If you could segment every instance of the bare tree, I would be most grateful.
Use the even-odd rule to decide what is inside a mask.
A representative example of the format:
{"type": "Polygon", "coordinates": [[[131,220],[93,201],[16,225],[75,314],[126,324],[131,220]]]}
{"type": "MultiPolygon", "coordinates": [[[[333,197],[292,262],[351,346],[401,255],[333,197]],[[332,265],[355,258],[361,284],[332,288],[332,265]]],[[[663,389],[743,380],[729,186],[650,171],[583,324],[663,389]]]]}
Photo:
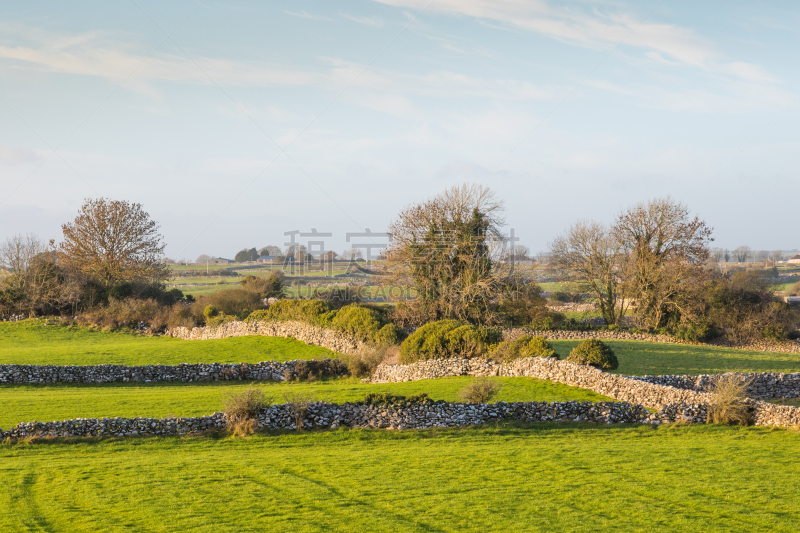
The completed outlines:
{"type": "Polygon", "coordinates": [[[205,254],[201,254],[195,261],[195,264],[204,264],[210,261],[211,257],[205,254]]]}
{"type": "Polygon", "coordinates": [[[121,282],[162,282],[169,278],[169,269],[162,262],[162,256],[165,245],[158,231],[159,227],[142,208],[141,204],[122,201],[100,199],[87,199],[73,222],[62,225],[64,239],[60,246],[60,256],[68,268],[99,284],[102,288],[109,288],[121,282]]]}
{"type": "Polygon", "coordinates": [[[626,255],[620,243],[611,229],[599,223],[591,221],[579,221],[563,234],[557,237],[549,246],[553,263],[562,278],[577,284],[581,291],[590,292],[596,297],[603,317],[608,325],[620,322],[625,312],[625,300],[623,292],[626,267],[626,255]]]}
{"type": "Polygon", "coordinates": [[[268,245],[268,246],[261,248],[258,252],[260,256],[274,256],[276,257],[282,255],[281,249],[279,247],[272,245],[268,245]]]}
{"type": "Polygon", "coordinates": [[[738,262],[747,262],[747,260],[752,254],[750,247],[746,246],[738,246],[734,251],[734,256],[738,262]]]}
{"type": "Polygon", "coordinates": [[[723,259],[725,255],[725,251],[721,248],[716,247],[711,249],[711,255],[712,259],[716,262],[720,262],[723,259]]]}
{"type": "Polygon", "coordinates": [[[630,294],[635,300],[635,307],[640,319],[651,328],[662,327],[670,311],[680,312],[682,298],[691,293],[692,283],[702,279],[706,271],[704,266],[710,255],[709,244],[712,240],[712,229],[696,216],[692,217],[687,206],[667,197],[637,204],[619,215],[614,226],[615,236],[628,257],[629,267],[628,281],[630,294]]]}
{"type": "Polygon", "coordinates": [[[19,234],[11,237],[0,245],[0,266],[12,273],[16,273],[21,274],[27,271],[36,256],[43,253],[47,250],[47,245],[34,234],[23,235],[19,234]]]}
{"type": "Polygon", "coordinates": [[[353,247],[349,249],[344,250],[342,254],[342,258],[346,260],[354,260],[363,258],[363,255],[360,249],[353,247]]]}

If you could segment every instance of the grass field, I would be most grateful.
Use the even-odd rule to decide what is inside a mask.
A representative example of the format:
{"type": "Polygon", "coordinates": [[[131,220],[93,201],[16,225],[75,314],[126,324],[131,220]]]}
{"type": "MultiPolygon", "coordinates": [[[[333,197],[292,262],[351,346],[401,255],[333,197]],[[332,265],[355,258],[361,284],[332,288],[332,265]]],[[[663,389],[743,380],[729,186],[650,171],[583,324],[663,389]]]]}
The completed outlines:
{"type": "MultiPolygon", "coordinates": [[[[0,427],[6,428],[24,421],[47,421],[77,418],[110,417],[127,417],[204,416],[222,410],[222,399],[225,394],[242,390],[248,384],[240,382],[217,383],[178,383],[79,385],[70,384],[48,385],[0,386],[0,427]]],[[[475,378],[465,376],[403,383],[381,384],[368,384],[354,378],[341,378],[299,383],[260,383],[256,385],[277,403],[285,403],[284,393],[310,394],[315,400],[339,403],[360,401],[369,392],[409,395],[424,392],[435,400],[459,401],[459,391],[475,378]]],[[[608,398],[584,389],[530,378],[494,378],[502,387],[495,401],[611,401],[608,398]]]]}
{"type": "Polygon", "coordinates": [[[308,345],[293,339],[278,337],[250,336],[213,340],[186,341],[167,337],[152,337],[123,332],[108,332],[56,325],[46,327],[42,321],[28,320],[16,323],[0,323],[0,364],[42,364],[65,365],[114,364],[136,365],[151,364],[169,364],[207,362],[231,363],[273,360],[280,361],[332,356],[333,352],[321,347],[308,345]]]}
{"type": "MultiPolygon", "coordinates": [[[[624,341],[608,340],[604,342],[615,350],[620,366],[614,373],[629,375],[650,375],[683,374],[691,375],[721,373],[729,371],[756,372],[800,372],[800,353],[761,352],[736,349],[636,341],[624,341]]],[[[571,349],[578,345],[581,341],[550,341],[554,348],[562,359],[567,357],[571,349]]]]}
{"type": "MultiPolygon", "coordinates": [[[[46,326],[41,321],[30,320],[18,323],[0,323],[0,363],[27,364],[103,364],[107,363],[132,365],[149,364],[175,364],[183,362],[256,362],[270,360],[308,359],[334,355],[329,350],[287,338],[255,336],[201,341],[185,341],[173,338],[144,336],[121,332],[105,332],[81,328],[46,326]]],[[[628,375],[719,373],[729,371],[757,371],[800,372],[800,354],[749,351],[736,349],[647,342],[606,340],[616,353],[621,365],[615,372],[628,375]]],[[[552,344],[561,358],[566,358],[579,341],[553,341],[552,344]]]]}
{"type": "Polygon", "coordinates": [[[395,532],[660,531],[796,531],[800,518],[800,435],[794,432],[759,428],[742,429],[718,426],[660,427],[613,427],[504,424],[480,429],[394,432],[363,430],[256,435],[247,439],[179,438],[112,439],[33,445],[0,446],[0,478],[6,488],[0,494],[0,531],[302,531],[395,532]]]}

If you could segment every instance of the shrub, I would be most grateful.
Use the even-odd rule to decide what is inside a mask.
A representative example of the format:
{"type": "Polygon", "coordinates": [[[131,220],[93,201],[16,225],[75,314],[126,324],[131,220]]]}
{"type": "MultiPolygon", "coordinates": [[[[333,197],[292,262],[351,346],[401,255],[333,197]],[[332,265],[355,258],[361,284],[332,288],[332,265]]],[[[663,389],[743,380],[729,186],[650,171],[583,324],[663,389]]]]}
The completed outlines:
{"type": "Polygon", "coordinates": [[[361,402],[356,402],[356,405],[383,406],[389,405],[402,408],[433,403],[433,400],[425,393],[420,393],[412,396],[396,395],[389,393],[368,393],[361,402]]]}
{"type": "Polygon", "coordinates": [[[220,313],[227,315],[235,316],[240,319],[244,319],[253,311],[259,309],[263,309],[264,305],[259,294],[240,288],[218,291],[204,299],[220,311],[220,313]]]}
{"type": "Polygon", "coordinates": [[[282,299],[270,305],[268,309],[255,311],[248,316],[246,320],[282,320],[286,321],[290,320],[303,321],[313,323],[317,323],[319,316],[331,313],[331,307],[329,303],[322,300],[288,299],[282,299]]]}
{"type": "Polygon", "coordinates": [[[374,310],[357,304],[351,304],[343,307],[337,311],[330,321],[330,326],[333,328],[343,332],[350,336],[362,341],[374,340],[381,328],[386,324],[386,320],[381,314],[374,310]]]}
{"type": "Polygon", "coordinates": [[[501,299],[497,307],[500,314],[500,319],[503,324],[507,326],[525,326],[544,319],[548,317],[550,312],[547,308],[547,301],[542,295],[542,291],[538,284],[532,282],[526,284],[517,286],[516,290],[510,291],[501,299]]]}
{"type": "Polygon", "coordinates": [[[286,404],[295,423],[297,430],[302,430],[304,426],[304,421],[310,405],[313,401],[313,397],[310,393],[298,392],[291,392],[283,394],[286,404]]]}
{"type": "Polygon", "coordinates": [[[558,357],[551,345],[547,340],[542,337],[532,337],[527,334],[515,340],[501,342],[491,353],[492,358],[498,361],[503,362],[511,361],[519,358],[532,357],[558,357]]]}
{"type": "Polygon", "coordinates": [[[786,294],[790,296],[800,296],[800,282],[798,282],[794,284],[787,290],[786,294]]]}
{"type": "Polygon", "coordinates": [[[571,351],[569,356],[566,361],[577,364],[588,365],[603,370],[612,370],[618,368],[618,361],[612,349],[602,342],[595,339],[587,339],[582,342],[575,348],[571,351]]]}
{"type": "Polygon", "coordinates": [[[462,389],[459,394],[459,397],[468,402],[473,404],[486,403],[496,396],[501,389],[501,385],[495,381],[485,377],[480,377],[473,381],[462,389]]]}
{"type": "Polygon", "coordinates": [[[339,358],[346,366],[351,376],[358,377],[371,376],[379,365],[384,362],[388,362],[396,360],[400,348],[395,345],[390,345],[369,343],[363,345],[355,354],[345,355],[341,355],[339,358]]]}
{"type": "Polygon", "coordinates": [[[435,322],[431,322],[419,328],[402,343],[400,349],[400,361],[406,364],[414,361],[458,356],[468,358],[486,355],[491,347],[503,338],[498,330],[477,326],[454,320],[442,320],[435,322]]]}
{"type": "Polygon", "coordinates": [[[583,300],[583,296],[581,293],[566,291],[556,291],[551,294],[551,299],[555,301],[569,303],[581,303],[583,300]]]}
{"type": "Polygon", "coordinates": [[[386,345],[396,345],[400,343],[404,333],[398,326],[392,323],[390,323],[383,326],[374,336],[374,340],[377,344],[386,345]]]}
{"type": "Polygon", "coordinates": [[[210,319],[219,315],[219,311],[216,307],[212,305],[209,305],[204,308],[203,314],[206,319],[210,319]]]}
{"type": "Polygon", "coordinates": [[[684,323],[679,325],[674,329],[673,334],[675,338],[686,341],[698,342],[699,341],[705,340],[711,336],[711,329],[707,324],[701,323],[698,324],[694,323],[684,323]]]}
{"type": "Polygon", "coordinates": [[[284,290],[286,283],[284,276],[282,272],[273,272],[265,276],[257,276],[249,275],[243,278],[239,283],[244,289],[258,294],[261,299],[268,298],[281,298],[284,294],[284,290]]]}
{"type": "Polygon", "coordinates": [[[236,435],[243,437],[253,433],[258,423],[259,411],[268,407],[272,404],[272,399],[266,396],[263,390],[252,384],[241,392],[230,392],[224,397],[223,402],[224,421],[227,429],[236,435]]]}
{"type": "Polygon", "coordinates": [[[732,373],[720,375],[716,377],[711,388],[712,400],[708,407],[707,421],[712,423],[732,425],[748,425],[752,422],[753,414],[753,409],[747,402],[746,390],[752,381],[732,373]]]}

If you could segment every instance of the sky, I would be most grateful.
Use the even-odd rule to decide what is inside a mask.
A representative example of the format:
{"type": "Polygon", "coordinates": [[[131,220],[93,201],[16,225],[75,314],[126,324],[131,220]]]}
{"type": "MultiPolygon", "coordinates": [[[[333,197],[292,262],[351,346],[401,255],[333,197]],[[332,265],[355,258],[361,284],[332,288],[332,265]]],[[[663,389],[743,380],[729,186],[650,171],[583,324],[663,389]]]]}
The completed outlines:
{"type": "Polygon", "coordinates": [[[85,198],[102,197],[138,202],[160,224],[169,258],[194,260],[200,253],[231,258],[239,249],[294,242],[339,252],[364,238],[353,234],[383,232],[401,209],[463,182],[488,184],[506,204],[506,228],[534,252],[545,251],[549,241],[579,219],[610,221],[621,209],[641,201],[670,194],[714,227],[715,247],[789,250],[799,247],[800,149],[800,5],[791,1],[659,1],[417,0],[250,2],[133,0],[116,2],[4,2],[0,4],[0,239],[29,232],[58,241],[63,223],[73,220],[85,198]]]}

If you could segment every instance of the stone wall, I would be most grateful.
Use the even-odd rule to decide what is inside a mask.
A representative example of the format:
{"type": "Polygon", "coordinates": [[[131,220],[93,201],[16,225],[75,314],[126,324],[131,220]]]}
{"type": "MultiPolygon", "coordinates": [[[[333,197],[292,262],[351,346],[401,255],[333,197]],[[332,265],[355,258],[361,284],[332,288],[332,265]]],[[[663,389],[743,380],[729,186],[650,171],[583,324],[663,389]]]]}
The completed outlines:
{"type": "MultiPolygon", "coordinates": [[[[446,359],[423,361],[408,365],[380,365],[373,376],[373,382],[400,382],[463,375],[488,376],[521,376],[542,379],[587,389],[619,401],[628,402],[659,410],[647,419],[653,423],[684,421],[703,423],[706,419],[706,407],[713,399],[709,393],[657,383],[651,383],[646,380],[606,373],[592,367],[574,364],[550,358],[526,358],[503,364],[484,360],[446,359]]],[[[753,401],[756,425],[800,426],[800,408],[769,404],[761,401],[753,401]]]]}
{"type": "Polygon", "coordinates": [[[180,327],[167,331],[165,335],[186,340],[197,340],[218,339],[230,337],[257,335],[283,337],[291,337],[311,345],[317,345],[339,353],[350,354],[356,352],[362,343],[336,331],[297,321],[237,321],[228,323],[215,327],[197,327],[192,329],[180,327]]]}
{"type": "MultiPolygon", "coordinates": [[[[752,382],[747,389],[748,397],[760,399],[795,398],[800,397],[800,373],[786,373],[765,372],[763,373],[735,373],[741,377],[752,382]]],[[[630,379],[640,380],[655,384],[702,392],[710,389],[718,375],[699,375],[695,376],[679,375],[645,376],[630,376],[630,379]]]]}
{"type": "Polygon", "coordinates": [[[663,343],[673,343],[699,346],[718,347],[785,353],[800,353],[800,341],[773,341],[765,340],[755,341],[749,344],[738,345],[722,340],[711,341],[707,343],[683,341],[678,340],[666,335],[603,330],[573,331],[564,330],[544,331],[536,331],[523,328],[504,329],[502,337],[506,340],[513,340],[524,335],[539,336],[551,340],[583,340],[587,339],[645,341],[663,343]]]}
{"type": "MultiPolygon", "coordinates": [[[[639,405],[613,402],[521,402],[472,405],[439,401],[402,408],[391,406],[366,406],[350,404],[340,405],[322,402],[311,403],[303,418],[303,428],[334,429],[344,426],[357,428],[418,429],[468,426],[501,420],[582,422],[586,421],[605,424],[642,422],[652,415],[639,405]]],[[[225,425],[222,413],[215,413],[209,416],[200,417],[155,419],[151,418],[124,418],[78,419],[53,422],[39,422],[21,423],[7,431],[0,431],[0,439],[16,439],[35,436],[43,437],[132,436],[146,435],[157,436],[194,433],[224,429],[225,425]]],[[[297,429],[293,407],[289,404],[272,405],[260,412],[258,428],[270,430],[286,430],[297,429]]]]}
{"type": "Polygon", "coordinates": [[[281,363],[273,361],[254,363],[206,363],[170,365],[148,365],[136,366],[114,365],[59,366],[53,365],[0,365],[0,383],[5,384],[83,383],[139,382],[201,382],[234,380],[279,381],[296,378],[298,365],[302,365],[320,375],[340,375],[348,373],[346,366],[338,360],[327,359],[318,361],[293,360],[281,363]]]}
{"type": "MultiPolygon", "coordinates": [[[[296,321],[260,321],[246,322],[235,321],[217,327],[177,328],[166,332],[166,335],[186,340],[201,340],[253,335],[292,337],[308,344],[321,346],[340,353],[353,354],[363,343],[334,330],[296,321]]],[[[727,347],[762,351],[800,353],[800,341],[790,341],[778,342],[765,340],[746,345],[732,345],[722,340],[710,343],[684,342],[665,335],[602,330],[576,331],[559,330],[551,331],[536,331],[523,328],[512,328],[503,330],[503,339],[513,340],[523,335],[541,336],[549,340],[583,340],[588,339],[646,341],[664,343],[676,343],[702,346],[727,347]]]]}

